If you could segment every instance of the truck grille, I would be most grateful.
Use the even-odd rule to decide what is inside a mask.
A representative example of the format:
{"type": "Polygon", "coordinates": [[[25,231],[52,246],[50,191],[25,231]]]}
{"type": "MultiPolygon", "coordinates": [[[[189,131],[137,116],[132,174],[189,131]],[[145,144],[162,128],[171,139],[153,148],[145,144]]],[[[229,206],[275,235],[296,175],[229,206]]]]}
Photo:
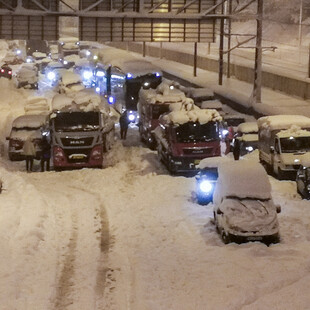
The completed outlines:
{"type": "Polygon", "coordinates": [[[64,152],[66,156],[68,163],[84,163],[88,162],[91,150],[91,149],[86,148],[88,149],[71,150],[73,149],[68,150],[64,149],[64,152]]]}
{"type": "Polygon", "coordinates": [[[94,137],[89,137],[77,138],[69,137],[67,138],[61,138],[61,143],[62,141],[63,146],[68,147],[70,146],[71,147],[91,146],[93,142],[94,137]]]}
{"type": "Polygon", "coordinates": [[[211,155],[213,151],[213,148],[184,148],[183,151],[185,155],[211,155]]]}

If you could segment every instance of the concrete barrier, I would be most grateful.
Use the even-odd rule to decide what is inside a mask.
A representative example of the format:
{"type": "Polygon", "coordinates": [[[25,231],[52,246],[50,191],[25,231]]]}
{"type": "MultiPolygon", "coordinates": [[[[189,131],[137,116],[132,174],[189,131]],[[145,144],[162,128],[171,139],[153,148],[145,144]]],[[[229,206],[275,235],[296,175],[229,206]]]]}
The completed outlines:
{"type": "MultiPolygon", "coordinates": [[[[310,79],[299,79],[270,72],[263,71],[262,80],[262,85],[269,88],[280,91],[289,95],[296,96],[306,100],[310,98],[310,79]]],[[[158,47],[146,45],[145,55],[153,57],[162,58],[183,64],[193,66],[194,62],[194,56],[185,52],[166,49],[161,49],[158,47]]],[[[237,64],[231,63],[230,67],[232,76],[239,80],[250,83],[253,83],[254,77],[254,70],[255,69],[237,64]]],[[[206,57],[197,56],[197,66],[198,68],[214,72],[218,72],[218,60],[206,57]]],[[[141,54],[143,54],[143,45],[135,42],[114,42],[109,45],[141,54]]],[[[227,64],[224,62],[224,71],[225,73],[227,64]]]]}

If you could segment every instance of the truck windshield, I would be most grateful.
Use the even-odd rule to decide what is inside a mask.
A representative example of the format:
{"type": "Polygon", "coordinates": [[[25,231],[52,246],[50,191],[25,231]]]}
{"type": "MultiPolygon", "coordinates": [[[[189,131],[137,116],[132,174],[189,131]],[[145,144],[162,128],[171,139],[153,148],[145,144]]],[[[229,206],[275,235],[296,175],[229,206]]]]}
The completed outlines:
{"type": "Polygon", "coordinates": [[[160,115],[165,114],[163,113],[169,112],[169,105],[167,104],[155,104],[157,105],[152,105],[152,119],[159,119],[160,115]]]}
{"type": "Polygon", "coordinates": [[[281,151],[282,153],[286,153],[303,152],[310,151],[310,136],[308,137],[295,137],[281,138],[280,141],[281,147],[281,151]]]}
{"type": "Polygon", "coordinates": [[[177,141],[182,143],[191,142],[204,142],[211,141],[219,139],[219,135],[218,124],[215,122],[209,122],[205,124],[201,124],[197,122],[189,122],[177,127],[176,128],[176,135],[177,141]]]}
{"type": "Polygon", "coordinates": [[[99,112],[90,111],[92,112],[65,112],[57,113],[54,119],[54,123],[55,131],[58,132],[81,131],[94,131],[99,129],[99,116],[100,118],[99,112]]]}

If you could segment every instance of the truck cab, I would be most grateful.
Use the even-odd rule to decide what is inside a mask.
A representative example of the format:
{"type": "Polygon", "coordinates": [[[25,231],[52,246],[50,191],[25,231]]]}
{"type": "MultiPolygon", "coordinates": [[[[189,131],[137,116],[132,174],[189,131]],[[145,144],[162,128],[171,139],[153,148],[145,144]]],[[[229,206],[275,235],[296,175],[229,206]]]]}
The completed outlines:
{"type": "Polygon", "coordinates": [[[163,162],[171,174],[196,172],[199,164],[201,160],[207,157],[221,156],[220,137],[220,123],[222,119],[218,112],[214,110],[199,109],[197,106],[193,111],[173,111],[167,114],[162,115],[159,119],[159,125],[154,132],[158,143],[157,147],[159,159],[163,162]]]}

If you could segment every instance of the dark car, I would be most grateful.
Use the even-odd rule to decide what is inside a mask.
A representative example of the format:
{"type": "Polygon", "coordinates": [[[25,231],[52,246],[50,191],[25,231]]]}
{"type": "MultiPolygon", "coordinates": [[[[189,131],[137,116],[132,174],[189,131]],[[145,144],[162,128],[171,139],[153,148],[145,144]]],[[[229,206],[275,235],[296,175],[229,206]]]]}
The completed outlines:
{"type": "Polygon", "coordinates": [[[0,73],[0,77],[4,77],[10,79],[12,79],[12,68],[10,67],[6,64],[5,64],[1,66],[0,73]]]}
{"type": "Polygon", "coordinates": [[[307,165],[300,165],[300,167],[297,172],[296,180],[297,186],[297,192],[303,197],[301,198],[310,199],[310,167],[307,165]]]}

